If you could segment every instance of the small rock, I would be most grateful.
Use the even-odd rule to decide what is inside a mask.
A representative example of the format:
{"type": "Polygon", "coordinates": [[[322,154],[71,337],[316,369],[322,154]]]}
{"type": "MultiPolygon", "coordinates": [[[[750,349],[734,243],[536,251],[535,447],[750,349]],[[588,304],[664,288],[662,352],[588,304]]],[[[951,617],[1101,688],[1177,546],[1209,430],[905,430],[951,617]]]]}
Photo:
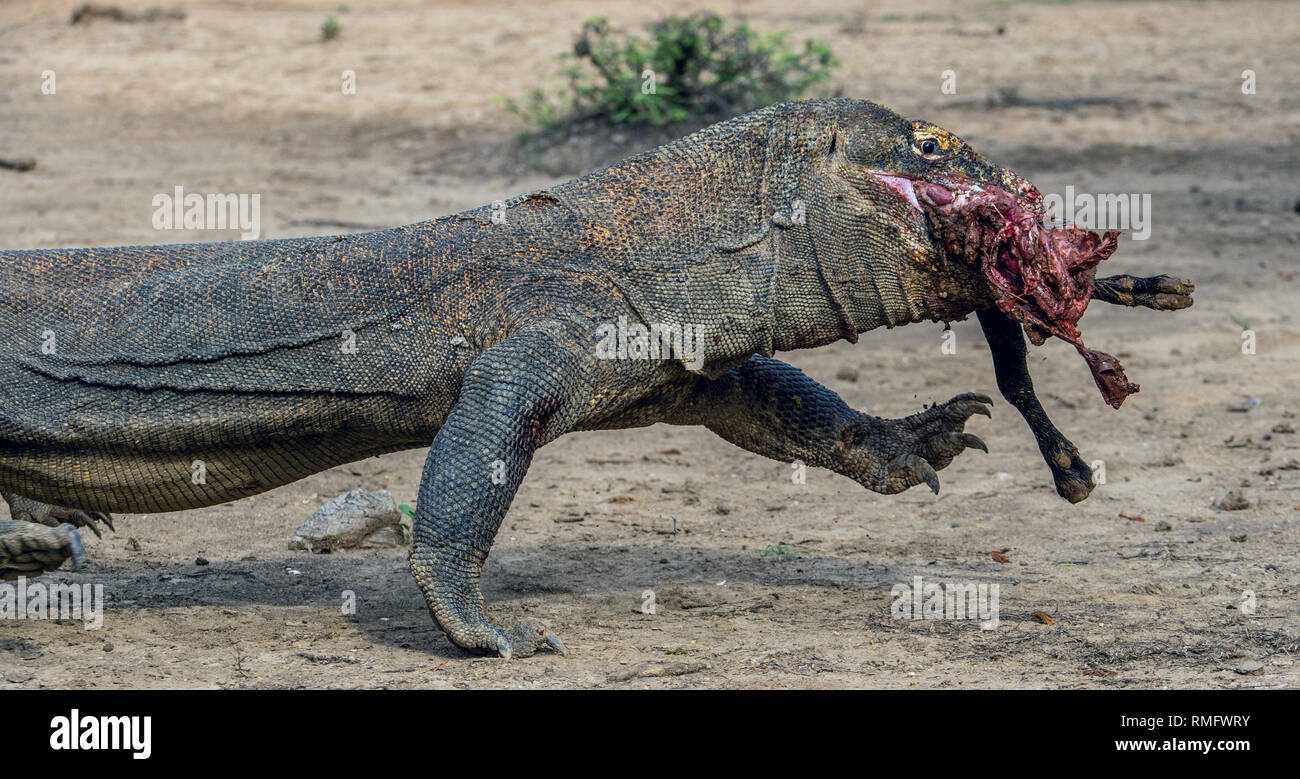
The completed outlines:
{"type": "Polygon", "coordinates": [[[115,649],[111,642],[104,642],[102,649],[105,652],[111,652],[115,649]]]}
{"type": "Polygon", "coordinates": [[[206,566],[210,564],[208,559],[200,556],[195,559],[195,565],[200,566],[206,566]]]}
{"type": "Polygon", "coordinates": [[[1158,532],[1167,532],[1172,530],[1172,525],[1168,522],[1162,520],[1156,524],[1155,530],[1158,532]]]}
{"type": "Polygon", "coordinates": [[[1230,535],[1230,541],[1238,543],[1244,543],[1247,539],[1247,534],[1240,534],[1238,535],[1230,535]]]}
{"type": "Polygon", "coordinates": [[[32,170],[36,167],[36,160],[33,158],[22,158],[18,159],[4,158],[0,158],[0,169],[7,169],[19,172],[26,172],[32,170]]]}
{"type": "Polygon", "coordinates": [[[1230,490],[1221,498],[1213,503],[1212,507],[1218,510],[1225,511],[1236,511],[1250,508],[1251,504],[1247,498],[1241,493],[1240,489],[1235,489],[1230,490]]]}
{"type": "Polygon", "coordinates": [[[1295,431],[1294,427],[1286,423],[1281,423],[1271,427],[1271,432],[1277,434],[1294,434],[1295,431]]]}
{"type": "Polygon", "coordinates": [[[1033,620],[1049,626],[1055,625],[1056,623],[1055,619],[1045,611],[1035,611],[1030,614],[1030,616],[1033,620]]]}
{"type": "Polygon", "coordinates": [[[385,490],[373,491],[355,489],[331,500],[316,510],[309,519],[298,528],[288,546],[292,550],[321,551],[356,547],[382,531],[389,531],[374,540],[382,545],[400,545],[402,536],[400,524],[402,515],[392,495],[385,490]]]}
{"type": "Polygon", "coordinates": [[[153,7],[138,11],[123,9],[119,7],[105,4],[83,3],[72,12],[69,23],[74,25],[97,18],[101,18],[128,23],[163,21],[167,20],[182,21],[187,17],[187,10],[180,8],[167,8],[153,7]]]}
{"type": "Polygon", "coordinates": [[[1262,402],[1262,399],[1258,397],[1251,397],[1245,399],[1239,403],[1227,407],[1226,410],[1230,412],[1241,413],[1247,413],[1262,402]]]}
{"type": "Polygon", "coordinates": [[[1245,660],[1232,670],[1237,673],[1244,675],[1252,675],[1260,673],[1264,667],[1264,663],[1256,660],[1245,660]]]}

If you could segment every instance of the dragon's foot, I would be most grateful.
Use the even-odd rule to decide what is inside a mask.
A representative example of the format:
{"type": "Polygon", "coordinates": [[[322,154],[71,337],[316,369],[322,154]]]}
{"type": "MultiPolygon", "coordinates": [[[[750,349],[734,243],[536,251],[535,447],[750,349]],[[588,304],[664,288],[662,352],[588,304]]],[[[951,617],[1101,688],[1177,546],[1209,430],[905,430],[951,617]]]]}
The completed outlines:
{"type": "Polygon", "coordinates": [[[927,484],[936,494],[939,490],[937,471],[949,465],[956,456],[970,447],[988,452],[980,437],[964,432],[964,425],[974,413],[990,416],[991,399],[983,394],[965,393],[906,418],[891,420],[861,415],[856,424],[845,430],[837,454],[843,466],[840,470],[873,491],[888,494],[900,492],[921,483],[927,484]]]}
{"type": "Polygon", "coordinates": [[[564,655],[564,644],[542,621],[531,618],[520,618],[510,627],[492,623],[486,620],[471,622],[454,619],[439,619],[435,612],[435,617],[453,643],[467,651],[476,654],[498,655],[504,659],[526,657],[534,654],[541,649],[547,649],[564,655]]]}
{"type": "Polygon", "coordinates": [[[84,551],[78,531],[70,523],[52,527],[21,520],[0,520],[0,579],[12,579],[22,576],[34,576],[57,569],[65,560],[72,559],[74,571],[80,568],[84,559],[84,551]]]}
{"type": "Polygon", "coordinates": [[[539,620],[531,618],[520,618],[511,629],[504,630],[494,627],[492,631],[494,640],[493,651],[505,659],[530,656],[540,649],[549,649],[559,654],[564,654],[565,649],[562,641],[552,633],[547,625],[539,620]]]}
{"type": "Polygon", "coordinates": [[[18,495],[7,494],[2,497],[9,503],[12,519],[54,527],[64,524],[69,524],[78,528],[89,528],[97,537],[101,537],[100,524],[114,531],[113,518],[109,513],[74,509],[44,503],[18,495]]]}
{"type": "Polygon", "coordinates": [[[480,562],[468,562],[452,550],[430,553],[423,548],[421,537],[417,535],[411,558],[411,570],[425,598],[431,615],[452,642],[468,652],[475,654],[497,655],[506,659],[530,656],[543,648],[562,654],[566,651],[563,642],[551,632],[548,624],[533,618],[498,621],[488,618],[478,581],[480,562]]]}

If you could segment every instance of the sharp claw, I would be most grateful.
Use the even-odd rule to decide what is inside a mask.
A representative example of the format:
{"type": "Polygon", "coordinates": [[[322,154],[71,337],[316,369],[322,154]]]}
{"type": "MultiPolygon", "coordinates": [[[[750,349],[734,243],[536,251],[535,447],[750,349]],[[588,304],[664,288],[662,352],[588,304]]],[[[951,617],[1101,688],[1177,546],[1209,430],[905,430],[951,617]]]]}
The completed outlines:
{"type": "Polygon", "coordinates": [[[988,396],[976,393],[964,393],[939,406],[947,416],[955,421],[963,421],[975,414],[981,414],[987,417],[993,417],[989,408],[993,402],[988,396]]]}
{"type": "Polygon", "coordinates": [[[562,641],[558,637],[553,634],[548,633],[545,638],[547,645],[555,652],[560,655],[565,655],[565,647],[562,641]]]}
{"type": "Polygon", "coordinates": [[[986,453],[989,451],[984,441],[976,435],[968,433],[962,433],[959,438],[967,448],[979,449],[986,453]]]}
{"type": "Polygon", "coordinates": [[[891,478],[904,478],[908,483],[903,487],[905,489],[922,481],[928,485],[936,495],[939,491],[939,481],[937,473],[928,461],[915,454],[903,454],[895,458],[890,464],[889,471],[891,478]]]}
{"type": "Polygon", "coordinates": [[[115,532],[115,527],[113,523],[113,518],[111,514],[107,513],[101,513],[100,517],[103,522],[111,531],[115,532]]]}
{"type": "Polygon", "coordinates": [[[968,400],[960,401],[946,408],[946,413],[949,419],[958,422],[963,422],[973,415],[980,414],[991,418],[991,412],[987,406],[983,403],[972,399],[968,400]]]}
{"type": "Polygon", "coordinates": [[[935,495],[939,494],[940,488],[939,479],[937,474],[931,465],[923,459],[916,467],[920,472],[921,477],[930,488],[935,495]]]}
{"type": "Polygon", "coordinates": [[[92,531],[97,538],[102,538],[101,532],[96,525],[96,524],[93,520],[85,523],[84,527],[86,527],[92,531]]]}

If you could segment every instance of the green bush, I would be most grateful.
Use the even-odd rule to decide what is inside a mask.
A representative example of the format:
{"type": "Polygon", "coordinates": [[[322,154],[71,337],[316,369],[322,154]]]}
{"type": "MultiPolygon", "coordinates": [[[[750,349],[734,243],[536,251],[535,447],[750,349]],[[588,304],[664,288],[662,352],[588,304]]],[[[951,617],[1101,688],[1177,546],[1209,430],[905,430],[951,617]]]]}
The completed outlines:
{"type": "Polygon", "coordinates": [[[326,41],[334,39],[340,33],[341,26],[336,18],[331,15],[325,19],[321,26],[321,31],[322,39],[326,41]]]}
{"type": "Polygon", "coordinates": [[[830,69],[839,65],[826,45],[808,39],[800,49],[785,45],[786,32],[758,33],[746,25],[729,22],[710,12],[690,16],[665,18],[648,27],[648,37],[629,35],[617,39],[605,17],[587,19],[570,53],[560,57],[568,61],[562,72],[568,83],[554,99],[538,88],[521,100],[507,100],[509,110],[540,129],[552,129],[568,121],[601,118],[616,124],[645,124],[659,127],[697,115],[737,112],[792,99],[829,80],[830,69]]]}

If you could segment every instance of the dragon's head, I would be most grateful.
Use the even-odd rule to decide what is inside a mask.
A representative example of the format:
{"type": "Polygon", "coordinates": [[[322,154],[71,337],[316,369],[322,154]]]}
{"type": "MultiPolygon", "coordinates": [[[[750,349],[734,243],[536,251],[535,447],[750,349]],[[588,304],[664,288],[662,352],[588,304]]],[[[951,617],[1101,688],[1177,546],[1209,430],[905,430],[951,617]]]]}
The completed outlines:
{"type": "Polygon", "coordinates": [[[1076,324],[1091,299],[1096,266],[1116,249],[1117,232],[1102,235],[1075,227],[1044,227],[1043,197],[1028,180],[983,158],[958,137],[931,123],[906,119],[878,105],[854,101],[852,110],[840,114],[824,134],[823,165],[817,167],[823,186],[837,202],[844,222],[861,228],[856,239],[840,236],[838,250],[853,250],[840,241],[856,241],[874,255],[901,254],[915,288],[925,297],[927,313],[941,319],[959,318],[974,309],[995,306],[1021,323],[1035,344],[1053,334],[1074,345],[1085,358],[1106,401],[1116,407],[1138,387],[1128,382],[1117,359],[1084,347],[1076,324]]]}

